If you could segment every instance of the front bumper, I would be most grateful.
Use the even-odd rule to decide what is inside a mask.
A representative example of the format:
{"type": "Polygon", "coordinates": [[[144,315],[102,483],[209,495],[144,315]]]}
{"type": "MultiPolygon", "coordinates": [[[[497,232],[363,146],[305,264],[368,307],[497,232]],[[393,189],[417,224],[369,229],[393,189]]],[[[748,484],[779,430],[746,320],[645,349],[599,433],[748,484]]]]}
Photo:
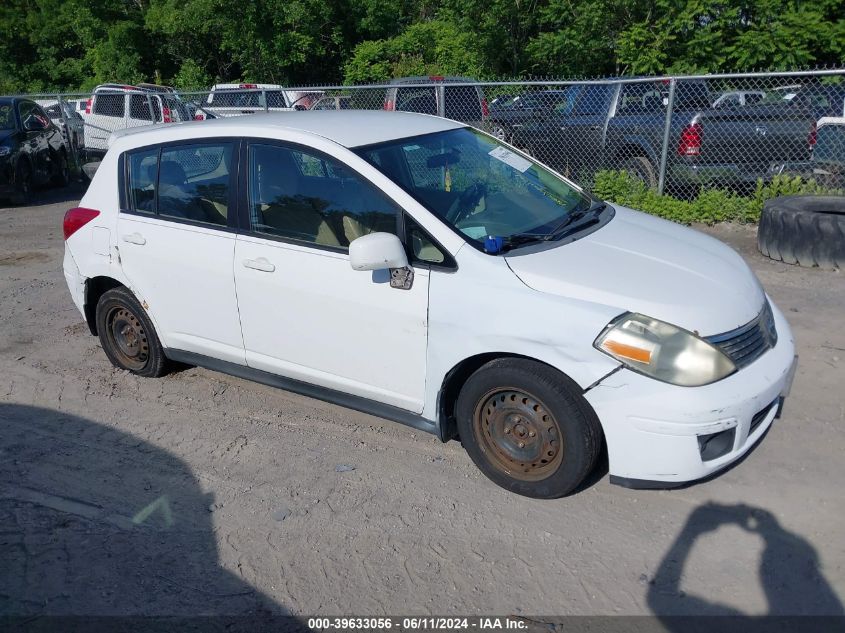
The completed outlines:
{"type": "Polygon", "coordinates": [[[716,474],[741,458],[763,437],[780,411],[782,400],[788,394],[794,373],[796,359],[792,333],[782,313],[772,304],[778,336],[777,345],[751,364],[728,378],[703,387],[682,387],[666,384],[625,369],[615,372],[585,394],[601,422],[607,442],[611,482],[632,487],[671,488],[716,474]],[[717,451],[718,456],[712,457],[702,447],[708,437],[727,431],[720,441],[726,442],[724,451],[717,451]]]}

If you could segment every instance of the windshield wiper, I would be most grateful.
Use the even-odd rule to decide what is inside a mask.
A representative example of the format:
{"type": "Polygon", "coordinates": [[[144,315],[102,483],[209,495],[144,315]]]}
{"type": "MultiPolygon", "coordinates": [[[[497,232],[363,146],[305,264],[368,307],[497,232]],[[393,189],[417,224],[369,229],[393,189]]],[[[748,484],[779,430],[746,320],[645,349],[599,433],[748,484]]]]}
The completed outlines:
{"type": "Polygon", "coordinates": [[[606,207],[606,203],[602,202],[595,202],[588,208],[572,212],[548,233],[548,239],[559,239],[572,232],[578,229],[598,221],[598,216],[606,207]],[[583,222],[578,221],[589,215],[589,220],[583,222]]]}

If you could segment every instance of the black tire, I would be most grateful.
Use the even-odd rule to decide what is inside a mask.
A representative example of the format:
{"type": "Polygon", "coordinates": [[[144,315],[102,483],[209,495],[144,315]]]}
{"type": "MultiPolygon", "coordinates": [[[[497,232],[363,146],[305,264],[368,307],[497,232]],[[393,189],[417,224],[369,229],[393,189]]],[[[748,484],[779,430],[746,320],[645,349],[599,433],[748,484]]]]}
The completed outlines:
{"type": "Polygon", "coordinates": [[[490,361],[471,375],[460,391],[455,411],[461,441],[472,460],[486,476],[501,487],[524,496],[547,499],[563,497],[578,487],[594,467],[601,447],[601,428],[595,413],[572,380],[548,366],[530,360],[509,358],[490,361]]]}
{"type": "Polygon", "coordinates": [[[106,291],[99,299],[96,310],[96,320],[97,330],[104,352],[115,367],[126,370],[143,377],[160,377],[168,372],[169,364],[149,316],[131,292],[123,286],[106,291]]]}
{"type": "Polygon", "coordinates": [[[55,174],[52,179],[52,185],[59,187],[63,187],[68,185],[70,181],[70,175],[68,159],[65,151],[60,151],[58,157],[58,161],[55,174]]]}
{"type": "Polygon", "coordinates": [[[762,210],[757,237],[758,248],[763,255],[776,260],[807,267],[845,268],[845,197],[827,196],[784,196],[766,202],[762,210]]]}
{"type": "Polygon", "coordinates": [[[630,175],[644,183],[649,189],[657,189],[658,183],[657,172],[649,159],[643,156],[634,156],[625,160],[622,165],[622,169],[630,174],[630,175]]]}
{"type": "Polygon", "coordinates": [[[19,206],[27,206],[31,201],[32,196],[33,178],[32,170],[27,160],[21,159],[16,166],[15,175],[15,193],[12,201],[19,206]]]}

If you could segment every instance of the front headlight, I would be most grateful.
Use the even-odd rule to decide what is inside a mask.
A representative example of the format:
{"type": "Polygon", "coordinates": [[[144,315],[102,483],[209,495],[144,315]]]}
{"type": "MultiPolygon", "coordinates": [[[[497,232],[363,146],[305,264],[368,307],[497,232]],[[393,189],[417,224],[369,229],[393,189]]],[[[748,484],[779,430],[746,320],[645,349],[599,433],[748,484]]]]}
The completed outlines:
{"type": "Polygon", "coordinates": [[[6,156],[10,154],[11,153],[11,149],[9,146],[1,145],[0,146],[0,156],[6,156]]]}
{"type": "Polygon", "coordinates": [[[608,325],[594,343],[595,347],[623,363],[628,368],[662,381],[681,386],[702,386],[719,380],[737,371],[734,363],[716,347],[692,333],[667,323],[639,314],[626,314],[608,325]]]}

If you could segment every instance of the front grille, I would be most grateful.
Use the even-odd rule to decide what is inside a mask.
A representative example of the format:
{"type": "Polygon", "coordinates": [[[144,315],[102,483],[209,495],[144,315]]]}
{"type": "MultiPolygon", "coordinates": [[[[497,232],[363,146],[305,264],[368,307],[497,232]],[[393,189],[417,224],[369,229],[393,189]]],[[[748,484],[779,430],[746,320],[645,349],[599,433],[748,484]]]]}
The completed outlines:
{"type": "Polygon", "coordinates": [[[770,349],[774,347],[777,341],[777,334],[773,314],[767,300],[763,309],[759,315],[749,323],[732,331],[708,337],[705,339],[716,346],[732,360],[738,369],[748,366],[770,349]]]}

